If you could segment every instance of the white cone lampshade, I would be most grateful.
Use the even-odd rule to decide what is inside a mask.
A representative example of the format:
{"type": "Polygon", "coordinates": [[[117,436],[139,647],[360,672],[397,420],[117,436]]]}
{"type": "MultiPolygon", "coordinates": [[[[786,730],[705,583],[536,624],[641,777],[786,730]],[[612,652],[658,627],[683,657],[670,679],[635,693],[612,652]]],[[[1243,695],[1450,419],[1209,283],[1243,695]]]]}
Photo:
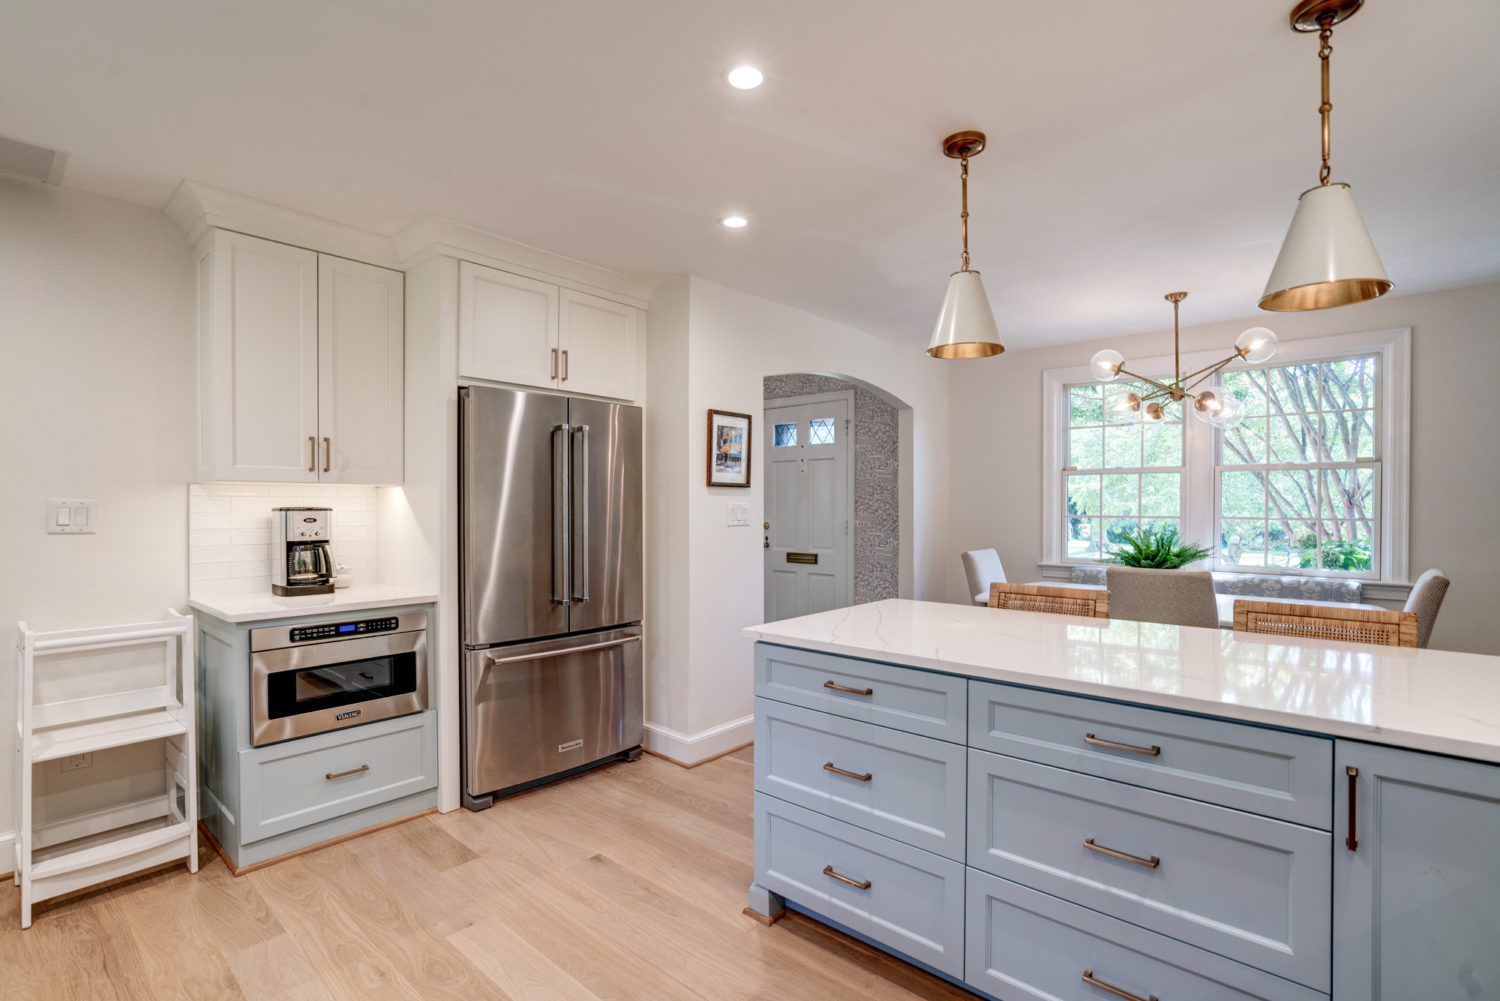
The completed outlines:
{"type": "Polygon", "coordinates": [[[1005,349],[1000,339],[991,308],[978,271],[961,270],[953,273],[927,353],[933,357],[947,359],[969,359],[987,357],[1002,353],[1005,349]]]}
{"type": "Polygon", "coordinates": [[[1376,298],[1392,287],[1347,184],[1331,183],[1304,191],[1259,305],[1270,311],[1297,311],[1323,309],[1376,298]]]}

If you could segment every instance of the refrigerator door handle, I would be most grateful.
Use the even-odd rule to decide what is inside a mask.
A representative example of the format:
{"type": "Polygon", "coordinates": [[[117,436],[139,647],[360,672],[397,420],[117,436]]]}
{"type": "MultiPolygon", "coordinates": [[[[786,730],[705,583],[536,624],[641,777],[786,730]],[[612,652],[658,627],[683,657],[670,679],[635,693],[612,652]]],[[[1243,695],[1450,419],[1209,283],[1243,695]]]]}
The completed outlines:
{"type": "Polygon", "coordinates": [[[579,536],[572,552],[577,565],[573,567],[573,582],[575,587],[570,591],[573,603],[586,603],[590,600],[589,589],[588,564],[590,553],[590,526],[588,424],[581,424],[572,426],[572,433],[582,435],[579,447],[573,451],[573,460],[578,466],[574,473],[574,486],[576,491],[574,509],[579,514],[579,536]]]}
{"type": "Polygon", "coordinates": [[[571,428],[565,423],[554,427],[552,432],[553,460],[552,559],[552,603],[560,605],[570,605],[569,580],[571,567],[570,538],[571,534],[570,523],[571,491],[570,458],[571,428]]]}
{"type": "Polygon", "coordinates": [[[545,652],[502,657],[492,657],[486,658],[490,667],[514,663],[522,663],[623,646],[633,642],[640,642],[641,636],[631,635],[619,639],[563,648],[545,652]]]}

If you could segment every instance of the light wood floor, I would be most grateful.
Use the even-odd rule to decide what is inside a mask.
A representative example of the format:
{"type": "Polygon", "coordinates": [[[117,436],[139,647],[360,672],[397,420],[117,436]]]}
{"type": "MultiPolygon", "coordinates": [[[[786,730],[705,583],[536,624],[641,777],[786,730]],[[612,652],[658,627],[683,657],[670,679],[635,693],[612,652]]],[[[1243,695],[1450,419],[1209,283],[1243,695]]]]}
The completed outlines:
{"type": "Polygon", "coordinates": [[[32,929],[20,931],[18,894],[8,878],[0,891],[0,996],[9,1001],[94,999],[296,1001],[407,999],[470,1001],[635,1001],[970,999],[974,996],[795,914],[768,928],[741,914],[752,875],[752,756],[749,748],[691,770],[648,756],[501,801],[487,812],[431,815],[234,878],[210,850],[196,877],[179,867],[70,900],[39,905],[32,929]]]}

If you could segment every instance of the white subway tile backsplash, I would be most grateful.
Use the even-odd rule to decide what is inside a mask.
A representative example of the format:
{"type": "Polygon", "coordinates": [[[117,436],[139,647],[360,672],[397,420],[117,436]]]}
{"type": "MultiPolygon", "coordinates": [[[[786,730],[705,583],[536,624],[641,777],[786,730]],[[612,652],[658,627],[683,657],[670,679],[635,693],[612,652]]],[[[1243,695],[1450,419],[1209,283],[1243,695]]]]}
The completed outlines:
{"type": "Polygon", "coordinates": [[[229,531],[229,540],[231,545],[245,545],[256,544],[269,545],[271,541],[271,529],[268,525],[263,527],[235,528],[229,531]]]}
{"type": "Polygon", "coordinates": [[[190,530],[189,546],[199,548],[231,545],[231,532],[226,528],[220,529],[198,529],[190,530]]]}
{"type": "Polygon", "coordinates": [[[232,576],[236,578],[257,577],[270,577],[270,560],[254,560],[244,562],[236,562],[232,564],[232,576]]]}
{"type": "Polygon", "coordinates": [[[268,484],[246,483],[210,483],[193,485],[191,489],[197,490],[200,494],[212,496],[244,496],[265,495],[268,491],[268,484]]]}
{"type": "Polygon", "coordinates": [[[223,563],[232,562],[236,557],[235,547],[229,546],[213,546],[195,547],[190,545],[189,551],[190,563],[223,563]]]}
{"type": "Polygon", "coordinates": [[[211,580],[226,579],[230,577],[232,564],[224,562],[216,563],[194,563],[190,565],[190,579],[196,587],[197,582],[211,580]]]}

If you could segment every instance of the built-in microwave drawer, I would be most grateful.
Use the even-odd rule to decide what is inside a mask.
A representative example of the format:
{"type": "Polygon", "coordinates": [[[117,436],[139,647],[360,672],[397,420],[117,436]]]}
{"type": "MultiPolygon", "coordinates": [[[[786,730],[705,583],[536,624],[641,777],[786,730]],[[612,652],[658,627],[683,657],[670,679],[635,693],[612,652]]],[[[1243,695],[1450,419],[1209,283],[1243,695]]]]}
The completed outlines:
{"type": "Polygon", "coordinates": [[[241,843],[247,844],[434,788],[437,781],[433,710],[240,752],[241,843]]]}
{"type": "Polygon", "coordinates": [[[1113,998],[1161,999],[1165,1001],[1327,1001],[1328,995],[1088,909],[970,868],[967,872],[966,982],[977,990],[1007,1001],[1109,1001],[1113,998]]]}
{"type": "Polygon", "coordinates": [[[755,729],[756,790],[962,862],[965,849],[965,794],[966,750],[962,746],[760,698],[756,700],[755,729]]]}
{"type": "Polygon", "coordinates": [[[970,750],[968,864],[1318,989],[1328,990],[1330,974],[1331,834],[1297,825],[1009,757],[970,750]]]}
{"type": "Polygon", "coordinates": [[[755,692],[758,696],[960,744],[966,742],[967,678],[763,643],[756,644],[755,692]]]}
{"type": "Polygon", "coordinates": [[[1314,736],[995,683],[974,681],[969,686],[969,744],[978,748],[1158,790],[1325,830],[1332,827],[1332,740],[1314,736]]]}
{"type": "Polygon", "coordinates": [[[755,880],[758,885],[786,897],[829,920],[840,923],[898,953],[958,978],[963,974],[964,918],[964,865],[759,793],[755,794],[755,880]]]}

